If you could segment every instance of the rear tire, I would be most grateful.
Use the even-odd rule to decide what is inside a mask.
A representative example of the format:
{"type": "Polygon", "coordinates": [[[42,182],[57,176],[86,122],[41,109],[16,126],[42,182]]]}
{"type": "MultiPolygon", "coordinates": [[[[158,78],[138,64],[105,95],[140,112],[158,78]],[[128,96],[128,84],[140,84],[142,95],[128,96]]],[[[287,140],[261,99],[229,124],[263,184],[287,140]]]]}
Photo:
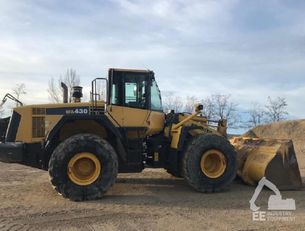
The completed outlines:
{"type": "Polygon", "coordinates": [[[227,189],[236,176],[237,168],[235,148],[223,137],[215,134],[204,134],[193,138],[186,150],[183,157],[183,175],[187,183],[197,191],[210,193],[222,191],[227,189]],[[209,158],[211,159],[206,168],[205,161],[209,158]]]}
{"type": "Polygon", "coordinates": [[[60,193],[63,197],[68,198],[73,201],[93,200],[101,198],[104,194],[115,182],[118,171],[118,162],[116,153],[110,144],[105,140],[95,135],[89,134],[78,134],[67,139],[57,146],[52,154],[49,163],[49,173],[51,180],[51,182],[58,193],[60,193]],[[71,175],[71,169],[70,167],[75,161],[79,155],[84,155],[82,160],[83,162],[77,165],[78,169],[86,173],[88,167],[89,165],[89,175],[91,170],[92,170],[93,177],[86,178],[86,174],[82,179],[81,174],[79,177],[77,172],[71,175]],[[87,155],[90,159],[85,159],[87,155]]]}

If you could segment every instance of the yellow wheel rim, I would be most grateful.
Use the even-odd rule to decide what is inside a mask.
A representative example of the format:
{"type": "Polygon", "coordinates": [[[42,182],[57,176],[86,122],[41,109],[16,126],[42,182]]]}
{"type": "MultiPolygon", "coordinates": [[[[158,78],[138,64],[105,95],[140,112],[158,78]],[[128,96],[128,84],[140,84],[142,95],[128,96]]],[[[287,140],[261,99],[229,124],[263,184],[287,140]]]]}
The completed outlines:
{"type": "Polygon", "coordinates": [[[99,160],[94,154],[85,152],[84,152],[76,154],[73,158],[72,157],[68,164],[67,173],[70,180],[74,183],[78,185],[84,186],[89,185],[96,181],[99,176],[101,172],[101,164],[99,160]]]}
{"type": "Polygon", "coordinates": [[[222,176],[225,171],[227,165],[226,160],[226,159],[223,153],[217,150],[213,149],[205,152],[204,152],[201,158],[200,164],[201,170],[203,173],[205,175],[210,178],[217,178],[221,176],[222,176]]]}

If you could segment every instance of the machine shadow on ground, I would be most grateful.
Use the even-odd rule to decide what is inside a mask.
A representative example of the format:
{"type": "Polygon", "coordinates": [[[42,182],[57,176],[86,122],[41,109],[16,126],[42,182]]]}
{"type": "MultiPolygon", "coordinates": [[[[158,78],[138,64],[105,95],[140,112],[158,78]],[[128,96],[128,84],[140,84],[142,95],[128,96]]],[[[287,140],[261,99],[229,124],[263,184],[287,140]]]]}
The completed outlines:
{"type": "MultiPolygon", "coordinates": [[[[207,194],[198,192],[189,187],[183,179],[179,178],[139,178],[119,177],[115,184],[102,200],[87,202],[86,203],[114,204],[119,205],[137,205],[169,207],[194,208],[198,208],[231,209],[241,210],[239,209],[249,210],[249,201],[254,193],[255,187],[246,185],[238,178],[234,181],[230,188],[224,192],[212,193],[207,194]]],[[[296,198],[298,202],[304,188],[300,191],[286,191],[282,192],[284,197],[296,198]]],[[[258,202],[266,203],[269,197],[274,193],[270,190],[264,188],[258,202]]]]}
{"type": "Polygon", "coordinates": [[[108,192],[103,199],[96,201],[90,201],[85,203],[115,204],[120,205],[137,205],[169,207],[198,208],[207,208],[228,209],[228,200],[230,202],[232,209],[239,209],[244,208],[248,210],[248,198],[251,198],[254,188],[246,185],[237,180],[233,184],[229,189],[223,192],[211,193],[206,194],[195,191],[182,179],[176,178],[170,179],[148,178],[126,178],[118,178],[115,185],[108,192]],[[247,198],[246,200],[240,200],[240,196],[242,193],[242,197],[247,198]]]}

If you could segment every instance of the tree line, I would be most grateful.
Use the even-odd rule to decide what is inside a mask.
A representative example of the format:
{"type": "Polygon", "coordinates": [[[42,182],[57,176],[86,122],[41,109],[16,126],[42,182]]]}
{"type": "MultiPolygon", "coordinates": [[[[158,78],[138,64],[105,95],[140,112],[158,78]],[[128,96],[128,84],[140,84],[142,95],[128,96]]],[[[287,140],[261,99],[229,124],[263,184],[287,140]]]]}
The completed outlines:
{"type": "Polygon", "coordinates": [[[203,106],[202,115],[208,119],[218,120],[221,119],[226,119],[228,122],[228,126],[232,128],[251,128],[263,124],[276,122],[287,119],[288,112],[287,107],[288,105],[285,98],[281,97],[272,98],[268,96],[266,102],[263,106],[257,102],[252,102],[250,109],[243,111],[239,110],[238,103],[233,101],[231,95],[221,94],[213,94],[203,99],[200,99],[194,96],[189,96],[184,99],[180,96],[175,95],[174,92],[164,92],[162,95],[164,112],[171,110],[178,112],[192,113],[195,103],[201,103],[203,106]]]}

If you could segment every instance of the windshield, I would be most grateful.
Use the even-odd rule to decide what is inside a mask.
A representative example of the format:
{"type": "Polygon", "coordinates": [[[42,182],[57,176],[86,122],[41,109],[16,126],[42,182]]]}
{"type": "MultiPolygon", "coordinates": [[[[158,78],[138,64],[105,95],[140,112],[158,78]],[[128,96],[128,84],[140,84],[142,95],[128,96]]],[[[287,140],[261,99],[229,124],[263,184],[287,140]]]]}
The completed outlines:
{"type": "Polygon", "coordinates": [[[151,110],[162,111],[163,111],[161,97],[160,91],[157,84],[155,80],[152,80],[151,91],[151,110]]]}

